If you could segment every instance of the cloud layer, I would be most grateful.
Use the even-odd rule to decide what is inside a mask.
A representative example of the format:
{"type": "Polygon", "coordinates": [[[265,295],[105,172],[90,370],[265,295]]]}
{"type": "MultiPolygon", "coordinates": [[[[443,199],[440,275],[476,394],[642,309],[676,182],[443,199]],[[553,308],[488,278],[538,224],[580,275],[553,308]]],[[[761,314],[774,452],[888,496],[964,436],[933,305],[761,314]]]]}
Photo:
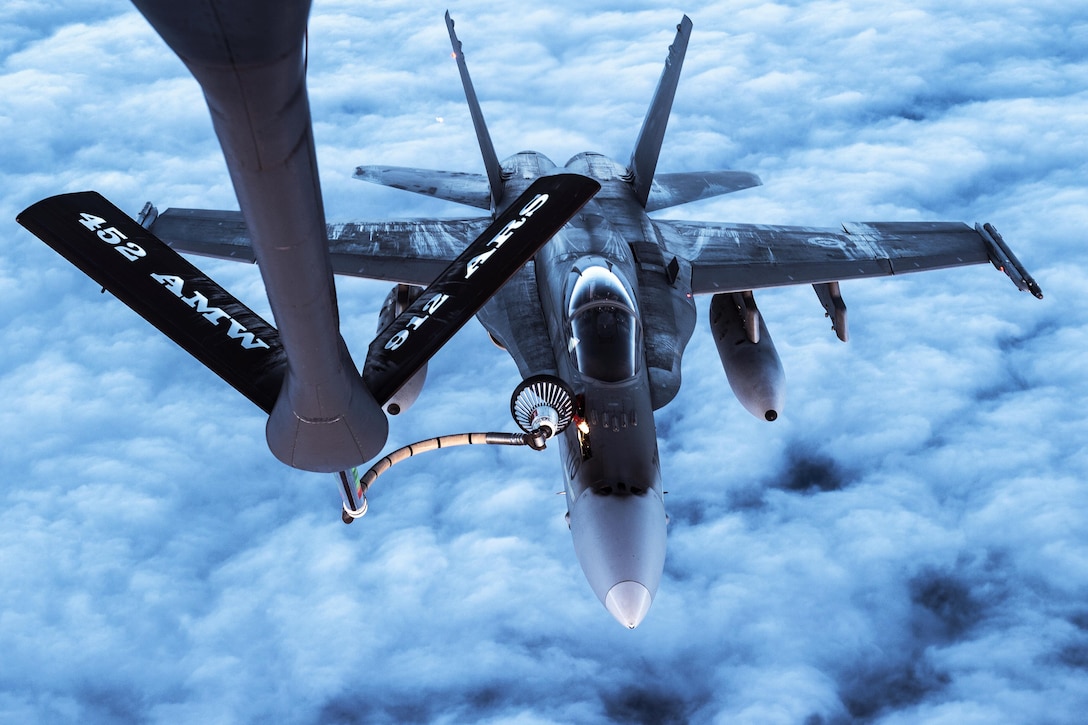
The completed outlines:
{"type": "MultiPolygon", "coordinates": [[[[676,11],[641,3],[561,3],[530,9],[471,1],[452,9],[499,156],[533,147],[560,163],[586,149],[626,161],[682,11],[696,24],[659,168],[670,171],[733,167],[760,173],[763,187],[669,211],[674,218],[833,225],[842,220],[935,219],[994,222],[1048,294],[1037,303],[987,267],[844,285],[853,339],[839,344],[810,289],[771,290],[758,297],[790,380],[786,413],[772,425],[751,418],[731,396],[706,327],[706,300],[684,364],[685,387],[657,419],[671,522],[666,578],[646,622],[633,633],[618,628],[585,585],[569,542],[555,454],[490,448],[446,451],[406,463],[377,483],[368,519],[345,528],[331,477],[287,470],[266,451],[261,417],[253,407],[14,223],[15,213],[43,196],[93,187],[133,214],[143,205],[235,208],[232,190],[197,86],[137,13],[114,3],[85,2],[61,9],[11,3],[0,11],[0,217],[10,221],[0,253],[0,464],[0,722],[581,722],[902,723],[1079,722],[1088,660],[1088,311],[1085,272],[1088,13],[1069,2],[1014,6],[994,0],[954,10],[941,3],[703,2],[676,11]]],[[[355,164],[378,163],[482,171],[438,6],[410,9],[319,0],[310,23],[309,85],[329,220],[473,214],[469,210],[351,181],[355,164]]],[[[426,392],[410,413],[393,420],[390,446],[456,430],[507,429],[507,394],[518,383],[514,365],[471,324],[433,361],[426,392]]],[[[358,355],[372,334],[384,285],[345,279],[338,284],[345,337],[358,355]]],[[[202,268],[257,310],[268,310],[254,267],[201,261],[202,268]]]]}

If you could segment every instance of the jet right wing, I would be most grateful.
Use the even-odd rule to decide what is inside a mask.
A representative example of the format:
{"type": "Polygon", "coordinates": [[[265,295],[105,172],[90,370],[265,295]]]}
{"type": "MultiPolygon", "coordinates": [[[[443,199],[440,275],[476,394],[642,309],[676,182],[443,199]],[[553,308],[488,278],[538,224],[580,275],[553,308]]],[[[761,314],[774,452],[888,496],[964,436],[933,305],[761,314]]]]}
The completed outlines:
{"type": "Polygon", "coordinates": [[[761,288],[801,284],[815,284],[866,277],[881,276],[991,262],[1010,277],[1017,287],[1041,298],[1041,290],[990,224],[971,227],[961,222],[895,222],[845,223],[842,229],[654,220],[654,225],[669,251],[691,262],[693,294],[743,291],[761,288]]]}
{"type": "MultiPolygon", "coordinates": [[[[490,216],[459,220],[424,220],[329,224],[327,230],[333,271],[338,274],[423,286],[430,284],[464,249],[468,242],[478,237],[493,221],[490,216]]],[[[240,212],[175,208],[160,213],[148,229],[177,251],[218,258],[256,262],[247,228],[240,212]]]]}

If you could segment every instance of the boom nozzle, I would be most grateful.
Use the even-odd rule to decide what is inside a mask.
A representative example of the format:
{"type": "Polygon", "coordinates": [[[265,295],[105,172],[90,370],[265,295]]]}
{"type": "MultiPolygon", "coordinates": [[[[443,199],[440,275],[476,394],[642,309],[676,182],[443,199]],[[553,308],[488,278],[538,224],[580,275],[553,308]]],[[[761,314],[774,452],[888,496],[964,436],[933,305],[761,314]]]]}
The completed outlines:
{"type": "Polygon", "coordinates": [[[543,450],[547,439],[566,429],[574,419],[574,394],[568,385],[560,379],[549,375],[538,375],[525,380],[516,388],[511,398],[511,414],[517,424],[527,435],[527,441],[530,446],[538,450],[543,450]]]}

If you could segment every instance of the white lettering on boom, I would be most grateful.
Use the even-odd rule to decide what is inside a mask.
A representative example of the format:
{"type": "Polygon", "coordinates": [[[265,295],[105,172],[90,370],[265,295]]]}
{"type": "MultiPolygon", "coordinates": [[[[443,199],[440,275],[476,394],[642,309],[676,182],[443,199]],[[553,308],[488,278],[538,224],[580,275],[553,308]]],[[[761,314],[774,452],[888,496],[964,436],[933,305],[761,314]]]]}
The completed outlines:
{"type": "Polygon", "coordinates": [[[269,349],[269,345],[250,332],[241,324],[220,308],[211,306],[207,297],[200,293],[195,291],[188,297],[184,296],[184,279],[175,275],[162,275],[151,273],[151,277],[212,324],[218,326],[220,321],[225,319],[229,321],[229,327],[226,333],[228,338],[238,340],[244,349],[269,349]]]}

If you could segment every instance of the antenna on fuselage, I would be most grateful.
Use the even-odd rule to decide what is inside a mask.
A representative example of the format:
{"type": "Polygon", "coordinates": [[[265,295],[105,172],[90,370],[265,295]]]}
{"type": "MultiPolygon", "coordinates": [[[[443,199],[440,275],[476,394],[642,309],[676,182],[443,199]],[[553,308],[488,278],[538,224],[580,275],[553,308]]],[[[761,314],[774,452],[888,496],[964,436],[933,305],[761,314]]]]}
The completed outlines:
{"type": "Polygon", "coordinates": [[[483,159],[491,191],[492,201],[492,211],[497,209],[502,200],[503,186],[501,167],[485,122],[465,61],[461,43],[457,37],[454,28],[454,22],[447,10],[445,18],[453,50],[453,55],[456,61],[483,159]]]}
{"type": "Polygon", "coordinates": [[[636,197],[642,206],[646,205],[659,157],[661,147],[676,90],[692,27],[692,21],[685,15],[677,28],[677,33],[669,51],[663,72],[645,118],[632,154],[630,165],[636,197]]]}

